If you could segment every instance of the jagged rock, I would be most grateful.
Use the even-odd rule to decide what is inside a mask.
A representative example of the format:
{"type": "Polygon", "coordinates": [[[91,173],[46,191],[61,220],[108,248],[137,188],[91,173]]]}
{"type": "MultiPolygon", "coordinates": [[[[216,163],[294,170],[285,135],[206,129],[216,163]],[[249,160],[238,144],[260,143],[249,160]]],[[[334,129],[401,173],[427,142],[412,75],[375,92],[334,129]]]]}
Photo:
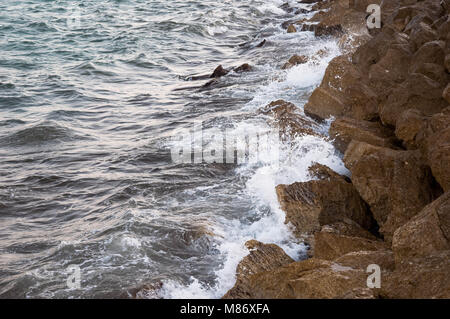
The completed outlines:
{"type": "Polygon", "coordinates": [[[229,72],[229,71],[223,68],[222,65],[219,65],[214,71],[211,75],[210,78],[218,78],[228,74],[229,72]]]}
{"type": "Polygon", "coordinates": [[[250,287],[251,276],[261,272],[273,270],[291,263],[295,261],[287,255],[281,248],[273,244],[264,244],[255,240],[252,240],[245,243],[250,252],[238,265],[236,271],[236,282],[233,288],[228,291],[223,298],[225,299],[250,298],[252,294],[250,287]]]}
{"type": "Polygon", "coordinates": [[[410,51],[401,46],[389,48],[386,53],[382,56],[378,62],[370,67],[369,74],[369,85],[376,93],[379,101],[383,101],[388,97],[395,86],[402,83],[408,76],[408,70],[412,56],[410,51]]]}
{"type": "Polygon", "coordinates": [[[422,64],[416,65],[412,65],[410,69],[410,73],[417,73],[422,74],[436,82],[442,87],[443,87],[449,83],[449,78],[450,78],[445,69],[443,65],[439,65],[434,63],[424,63],[422,64]]]}
{"type": "Polygon", "coordinates": [[[419,151],[406,151],[394,150],[371,145],[363,142],[352,141],[345,154],[344,161],[347,168],[351,171],[353,184],[363,199],[369,204],[374,217],[380,227],[380,232],[387,242],[391,241],[394,231],[407,222],[432,200],[431,179],[427,169],[422,163],[419,151]]]}
{"type": "Polygon", "coordinates": [[[304,56],[306,55],[297,56],[299,55],[295,55],[291,57],[288,62],[283,65],[282,69],[287,69],[291,68],[296,65],[303,64],[308,62],[308,57],[304,56]]]}
{"type": "Polygon", "coordinates": [[[446,299],[450,298],[450,277],[448,274],[450,267],[450,250],[438,252],[421,258],[408,259],[408,260],[396,265],[395,271],[386,274],[386,277],[382,279],[380,296],[383,298],[396,299],[446,299]]]}
{"type": "Polygon", "coordinates": [[[386,246],[383,242],[360,237],[347,236],[326,231],[316,232],[314,236],[314,257],[317,258],[327,260],[334,260],[350,252],[363,251],[386,250],[386,246]]]}
{"type": "Polygon", "coordinates": [[[351,183],[351,181],[348,177],[341,175],[337,173],[327,166],[319,163],[314,163],[308,170],[311,177],[323,180],[327,179],[328,180],[334,178],[344,178],[347,182],[351,183]]]}
{"type": "Polygon", "coordinates": [[[282,133],[286,133],[290,135],[319,135],[316,130],[317,124],[296,112],[297,108],[294,104],[281,100],[276,101],[272,102],[264,108],[260,110],[260,113],[267,115],[271,115],[276,120],[275,124],[280,127],[282,133]]]}
{"type": "Polygon", "coordinates": [[[335,298],[342,295],[351,290],[357,288],[367,288],[366,283],[367,274],[361,270],[357,270],[334,263],[314,258],[289,264],[271,271],[263,272],[253,275],[249,281],[249,286],[251,293],[247,298],[258,299],[274,299],[278,298],[282,299],[335,298]]]}
{"type": "Polygon", "coordinates": [[[425,257],[441,250],[450,250],[450,192],[448,192],[423,209],[422,212],[414,217],[407,223],[395,231],[392,244],[392,248],[394,252],[397,263],[406,260],[417,257],[425,257]]]}
{"type": "Polygon", "coordinates": [[[325,25],[321,23],[314,25],[314,34],[316,37],[329,36],[338,36],[343,34],[345,32],[340,24],[332,25],[325,25]]]}
{"type": "Polygon", "coordinates": [[[424,22],[420,22],[412,27],[411,26],[410,39],[411,41],[414,45],[416,50],[417,49],[419,48],[423,45],[428,42],[430,42],[438,39],[438,35],[436,31],[432,29],[432,27],[428,24],[424,22]]]}
{"type": "Polygon", "coordinates": [[[297,30],[293,24],[291,24],[287,29],[287,33],[293,33],[297,32],[297,30]]]}
{"type": "Polygon", "coordinates": [[[391,93],[388,99],[379,105],[380,111],[380,118],[385,125],[390,125],[395,126],[397,120],[402,113],[409,109],[416,109],[427,115],[431,115],[440,112],[448,105],[442,97],[442,93],[443,89],[441,85],[435,81],[422,74],[417,73],[413,73],[401,84],[396,87],[391,93]]]}
{"type": "Polygon", "coordinates": [[[368,143],[373,145],[391,148],[395,148],[395,139],[392,130],[383,126],[378,122],[372,122],[357,120],[350,118],[344,117],[335,120],[331,125],[329,131],[330,137],[334,139],[334,143],[337,149],[344,153],[351,141],[355,140],[368,143]]]}
{"type": "Polygon", "coordinates": [[[419,111],[414,109],[409,109],[402,113],[402,114],[397,120],[395,132],[396,137],[402,141],[403,146],[409,149],[416,149],[419,147],[416,140],[418,133],[422,130],[424,126],[426,121],[426,117],[419,111]]]}
{"type": "Polygon", "coordinates": [[[372,218],[367,209],[366,205],[362,200],[351,183],[350,183],[343,177],[331,176],[324,180],[314,180],[302,183],[295,183],[291,185],[278,185],[276,188],[278,199],[282,208],[286,214],[286,222],[292,224],[295,228],[295,233],[298,237],[305,233],[310,234],[321,229],[323,225],[341,221],[348,218],[354,221],[364,228],[369,230],[372,226],[373,222],[372,218]]]}
{"type": "Polygon", "coordinates": [[[240,66],[233,69],[233,71],[237,73],[248,72],[252,71],[253,68],[247,63],[245,63],[240,66]]]}
{"type": "Polygon", "coordinates": [[[359,33],[346,33],[344,34],[339,38],[338,45],[342,52],[346,54],[350,54],[354,53],[357,49],[359,47],[370,40],[372,38],[371,37],[368,32],[361,32],[359,33]]]}
{"type": "Polygon", "coordinates": [[[371,66],[378,63],[386,54],[389,49],[394,48],[406,52],[411,52],[410,45],[406,34],[400,33],[391,26],[385,26],[380,33],[376,35],[369,41],[357,49],[352,57],[352,61],[360,70],[362,74],[368,74],[371,66]]]}
{"type": "Polygon", "coordinates": [[[321,84],[312,94],[304,108],[306,114],[314,118],[321,120],[325,119],[331,116],[349,116],[355,118],[366,120],[371,120],[377,117],[377,102],[375,93],[361,81],[362,76],[352,63],[348,60],[348,56],[340,56],[333,59],[327,68],[321,84]]]}

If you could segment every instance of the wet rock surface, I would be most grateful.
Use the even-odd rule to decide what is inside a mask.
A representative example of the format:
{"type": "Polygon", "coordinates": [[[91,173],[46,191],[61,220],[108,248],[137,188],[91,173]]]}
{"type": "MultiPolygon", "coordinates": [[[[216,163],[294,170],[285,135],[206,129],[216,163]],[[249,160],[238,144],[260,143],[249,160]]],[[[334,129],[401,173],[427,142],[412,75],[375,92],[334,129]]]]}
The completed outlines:
{"type": "MultiPolygon", "coordinates": [[[[244,282],[238,280],[232,291],[246,291],[238,297],[249,298],[340,298],[349,299],[400,298],[450,298],[450,194],[450,106],[449,79],[450,55],[450,22],[448,1],[429,0],[375,1],[369,0],[333,1],[317,1],[311,9],[318,10],[312,18],[286,23],[285,29],[294,24],[298,30],[314,32],[316,36],[336,36],[344,54],[331,61],[320,85],[312,93],[304,108],[305,113],[319,122],[334,116],[329,133],[339,151],[344,152],[344,163],[351,173],[349,177],[340,175],[323,165],[315,164],[310,169],[311,181],[276,186],[280,206],[298,238],[306,238],[311,248],[309,254],[312,258],[255,271],[244,282]],[[367,5],[375,3],[381,5],[382,23],[380,29],[367,30],[365,23],[367,5]],[[371,289],[367,287],[367,267],[374,264],[381,267],[381,288],[371,289]]],[[[295,118],[295,106],[283,101],[276,101],[262,112],[287,123],[295,118]]],[[[293,67],[290,60],[285,68],[293,67]]]]}

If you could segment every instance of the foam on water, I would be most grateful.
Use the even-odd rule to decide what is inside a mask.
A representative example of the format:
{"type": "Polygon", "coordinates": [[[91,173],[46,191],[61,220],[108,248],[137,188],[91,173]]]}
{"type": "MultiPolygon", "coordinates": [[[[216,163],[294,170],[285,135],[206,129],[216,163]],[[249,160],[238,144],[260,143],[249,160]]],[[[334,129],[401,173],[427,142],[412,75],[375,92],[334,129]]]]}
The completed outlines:
{"type": "MultiPolygon", "coordinates": [[[[214,222],[213,231],[217,236],[216,246],[224,260],[223,265],[216,272],[216,281],[214,285],[210,286],[203,284],[194,277],[188,286],[183,286],[174,281],[169,281],[165,283],[161,296],[167,298],[220,298],[234,285],[236,268],[238,264],[249,252],[244,245],[246,241],[253,239],[266,243],[275,243],[284,249],[286,253],[296,260],[300,259],[305,256],[307,247],[293,236],[290,226],[285,224],[285,213],[281,210],[276,194],[275,187],[280,184],[288,184],[307,181],[312,179],[308,172],[309,167],[317,162],[328,166],[337,172],[343,174],[349,174],[332,144],[325,139],[315,136],[299,136],[292,139],[284,140],[279,147],[279,152],[265,153],[265,157],[259,159],[258,164],[253,162],[239,166],[234,172],[247,180],[244,194],[252,199],[254,210],[242,213],[251,215],[254,221],[250,223],[218,217],[214,222]]],[[[317,41],[306,50],[312,53],[322,49],[326,50],[326,55],[302,65],[297,66],[287,71],[281,71],[269,66],[263,66],[262,72],[275,73],[276,80],[260,87],[253,99],[244,107],[245,111],[254,112],[268,103],[283,96],[294,96],[293,92],[315,87],[320,83],[329,61],[340,53],[335,41],[317,41]],[[292,92],[287,95],[286,91],[292,92]]],[[[267,131],[271,129],[264,119],[255,118],[233,123],[233,134],[267,131]]],[[[327,122],[318,130],[327,131],[327,122]]],[[[299,105],[299,112],[302,113],[303,105],[299,105]]]]}

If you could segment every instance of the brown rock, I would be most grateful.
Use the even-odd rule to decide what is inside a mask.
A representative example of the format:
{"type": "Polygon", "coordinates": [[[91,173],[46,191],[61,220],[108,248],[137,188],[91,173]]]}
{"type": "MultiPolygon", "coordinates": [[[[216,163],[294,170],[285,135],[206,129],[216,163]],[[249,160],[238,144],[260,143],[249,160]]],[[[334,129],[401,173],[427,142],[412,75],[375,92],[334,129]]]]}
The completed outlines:
{"type": "Polygon", "coordinates": [[[329,36],[339,36],[343,34],[345,32],[340,24],[330,25],[326,25],[322,23],[320,23],[314,26],[314,34],[316,37],[329,36]]]}
{"type": "Polygon", "coordinates": [[[334,139],[334,143],[337,149],[344,153],[351,141],[355,140],[368,143],[373,145],[391,148],[395,148],[395,139],[392,131],[388,128],[384,127],[378,122],[372,122],[357,120],[350,118],[345,117],[334,120],[330,127],[329,133],[330,137],[334,139]]]}
{"type": "Polygon", "coordinates": [[[314,257],[317,258],[327,260],[334,260],[348,253],[352,252],[363,251],[386,250],[386,245],[382,242],[359,237],[355,237],[347,236],[325,231],[321,231],[314,235],[314,257]]]}
{"type": "Polygon", "coordinates": [[[319,135],[316,130],[318,125],[313,121],[303,116],[297,112],[297,107],[293,104],[280,99],[276,101],[272,102],[264,108],[260,110],[260,113],[267,115],[273,116],[275,120],[275,124],[280,127],[282,133],[286,133],[294,136],[307,134],[308,135],[319,135]]]}
{"type": "Polygon", "coordinates": [[[450,105],[450,84],[448,84],[444,90],[443,93],[443,97],[450,105]]]}
{"type": "Polygon", "coordinates": [[[432,29],[430,25],[424,22],[420,22],[413,27],[410,33],[410,38],[416,49],[420,48],[425,43],[433,41],[438,39],[438,35],[436,31],[432,29]]]}
{"type": "Polygon", "coordinates": [[[407,222],[432,200],[431,181],[427,168],[422,165],[420,151],[401,151],[384,148],[354,141],[349,146],[345,154],[344,161],[347,167],[351,170],[353,184],[363,199],[368,203],[375,218],[386,241],[390,242],[395,230],[407,222]]]}
{"type": "Polygon", "coordinates": [[[245,243],[250,252],[238,265],[236,271],[236,282],[233,288],[228,291],[223,298],[225,299],[250,298],[253,292],[249,288],[252,275],[263,272],[274,270],[280,267],[294,262],[294,260],[287,255],[281,248],[273,244],[264,244],[255,240],[252,240],[245,243]]]}
{"type": "Polygon", "coordinates": [[[214,71],[210,77],[211,78],[216,78],[221,77],[229,73],[229,71],[223,68],[222,65],[219,65],[214,71]]]}
{"type": "Polygon", "coordinates": [[[249,284],[251,294],[248,298],[259,299],[280,299],[314,299],[335,298],[343,295],[349,291],[356,288],[366,288],[366,280],[367,276],[364,271],[342,266],[334,263],[313,258],[303,261],[292,263],[274,270],[260,273],[251,277],[249,284]]]}
{"type": "Polygon", "coordinates": [[[292,24],[287,28],[287,33],[293,33],[297,32],[297,31],[296,27],[292,24]]]}
{"type": "Polygon", "coordinates": [[[245,63],[240,66],[233,69],[236,73],[248,72],[252,71],[253,68],[247,63],[245,63]]]}
{"type": "Polygon", "coordinates": [[[380,294],[382,298],[399,299],[446,299],[450,298],[450,277],[448,274],[450,267],[450,250],[432,254],[426,257],[410,259],[401,263],[396,265],[396,271],[386,274],[381,283],[381,290],[380,294]]]}
{"type": "Polygon", "coordinates": [[[373,241],[378,239],[374,235],[367,230],[363,228],[355,222],[350,219],[345,218],[341,221],[337,222],[323,226],[321,232],[331,233],[336,235],[340,235],[350,237],[359,237],[365,239],[371,240],[373,241]]]}
{"type": "Polygon", "coordinates": [[[444,87],[449,81],[449,76],[446,71],[444,67],[444,66],[432,63],[423,63],[425,64],[413,65],[412,65],[410,69],[410,73],[417,73],[422,74],[436,82],[442,87],[444,87]]]}
{"type": "Polygon", "coordinates": [[[428,145],[428,162],[431,168],[433,175],[444,191],[450,191],[450,126],[448,128],[442,131],[438,134],[434,134],[429,140],[428,145]]]}
{"type": "Polygon", "coordinates": [[[393,239],[392,246],[397,263],[416,257],[425,257],[441,250],[450,250],[450,192],[448,192],[423,209],[421,213],[412,218],[409,222],[396,230],[393,239]]]}
{"type": "Polygon", "coordinates": [[[362,75],[350,61],[348,56],[340,56],[333,59],[328,66],[321,84],[312,94],[308,102],[304,108],[306,114],[314,118],[321,120],[325,119],[331,116],[349,116],[360,119],[367,120],[371,120],[377,116],[377,105],[376,96],[372,90],[362,82],[362,75]]]}
{"type": "Polygon", "coordinates": [[[347,182],[344,177],[331,177],[325,180],[315,180],[303,183],[295,183],[291,185],[280,185],[276,187],[278,197],[281,207],[286,212],[286,222],[292,224],[295,228],[296,235],[312,233],[321,229],[321,226],[340,221],[346,218],[351,219],[366,229],[370,229],[373,222],[365,204],[361,199],[351,183],[347,182]]]}
{"type": "Polygon", "coordinates": [[[337,299],[359,299],[363,300],[368,299],[378,299],[378,295],[373,289],[367,288],[355,288],[349,291],[348,291],[342,295],[337,297],[337,299]]]}
{"type": "Polygon", "coordinates": [[[412,55],[410,54],[408,50],[401,46],[399,47],[389,48],[384,56],[382,56],[378,62],[370,67],[369,76],[369,83],[376,93],[378,97],[378,101],[384,101],[394,86],[403,82],[408,76],[408,71],[412,55]]]}
{"type": "Polygon", "coordinates": [[[448,105],[442,97],[443,88],[439,83],[422,74],[416,73],[412,73],[405,82],[395,88],[391,93],[388,99],[384,102],[380,104],[380,118],[385,125],[390,125],[395,126],[398,119],[403,112],[409,109],[417,109],[425,115],[431,115],[440,112],[448,105]]]}
{"type": "Polygon", "coordinates": [[[450,73],[450,54],[447,54],[445,58],[445,60],[444,64],[447,71],[448,72],[450,73]]]}
{"type": "Polygon", "coordinates": [[[316,178],[322,180],[336,178],[344,178],[347,182],[351,182],[351,181],[348,177],[341,175],[337,173],[327,166],[319,163],[314,163],[308,170],[310,175],[312,178],[316,178]]]}
{"type": "Polygon", "coordinates": [[[303,64],[308,62],[308,58],[307,57],[303,55],[299,56],[297,55],[295,55],[291,57],[288,62],[283,65],[282,69],[287,69],[291,68],[296,65],[303,64]]]}
{"type": "Polygon", "coordinates": [[[396,127],[395,134],[398,139],[402,140],[403,146],[409,149],[416,149],[419,147],[416,138],[418,134],[423,128],[425,124],[426,120],[425,116],[419,111],[414,109],[410,109],[404,112],[403,112],[401,116],[397,119],[397,123],[396,127]]]}
{"type": "Polygon", "coordinates": [[[386,250],[378,249],[377,250],[363,251],[359,251],[351,252],[336,259],[335,262],[345,267],[350,267],[355,269],[359,269],[366,270],[369,265],[374,264],[379,265],[382,271],[391,271],[395,269],[394,253],[390,250],[386,250]]]}
{"type": "Polygon", "coordinates": [[[395,48],[407,52],[411,52],[409,40],[406,34],[400,33],[392,26],[388,25],[382,28],[381,32],[376,35],[369,41],[357,49],[352,58],[352,62],[358,66],[363,74],[368,74],[371,66],[378,63],[390,48],[395,48]]]}

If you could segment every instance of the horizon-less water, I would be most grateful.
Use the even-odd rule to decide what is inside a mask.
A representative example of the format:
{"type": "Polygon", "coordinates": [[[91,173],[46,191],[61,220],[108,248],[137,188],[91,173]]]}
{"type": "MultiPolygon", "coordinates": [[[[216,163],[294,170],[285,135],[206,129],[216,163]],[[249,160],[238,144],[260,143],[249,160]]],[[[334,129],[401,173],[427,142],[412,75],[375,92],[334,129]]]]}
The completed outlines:
{"type": "MultiPolygon", "coordinates": [[[[335,42],[315,39],[310,32],[287,33],[281,26],[283,21],[306,16],[284,6],[284,1],[122,0],[53,1],[36,0],[22,1],[4,0],[0,5],[0,298],[83,298],[120,297],[129,289],[144,284],[163,283],[163,288],[152,297],[175,298],[219,298],[233,285],[236,265],[247,252],[243,245],[249,238],[278,244],[295,259],[303,258],[306,247],[292,236],[275,197],[276,184],[308,180],[307,168],[317,160],[340,172],[346,172],[338,155],[330,143],[317,137],[304,136],[280,147],[280,159],[268,157],[255,164],[232,165],[174,164],[171,159],[172,137],[200,120],[205,128],[229,128],[237,133],[269,129],[267,118],[257,114],[257,109],[280,98],[296,103],[300,114],[308,96],[319,83],[328,61],[339,52],[335,42]],[[207,89],[188,88],[203,85],[207,81],[187,81],[191,76],[209,74],[219,64],[229,68],[248,62],[254,67],[251,72],[239,74],[232,72],[207,89]],[[323,59],[284,71],[279,68],[294,54],[312,55],[324,47],[328,53],[323,59]],[[81,289],[68,289],[66,282],[68,265],[78,265],[81,270],[81,289]],[[264,47],[256,46],[265,39],[264,47]]],[[[289,0],[293,8],[311,8],[289,0]]]]}

